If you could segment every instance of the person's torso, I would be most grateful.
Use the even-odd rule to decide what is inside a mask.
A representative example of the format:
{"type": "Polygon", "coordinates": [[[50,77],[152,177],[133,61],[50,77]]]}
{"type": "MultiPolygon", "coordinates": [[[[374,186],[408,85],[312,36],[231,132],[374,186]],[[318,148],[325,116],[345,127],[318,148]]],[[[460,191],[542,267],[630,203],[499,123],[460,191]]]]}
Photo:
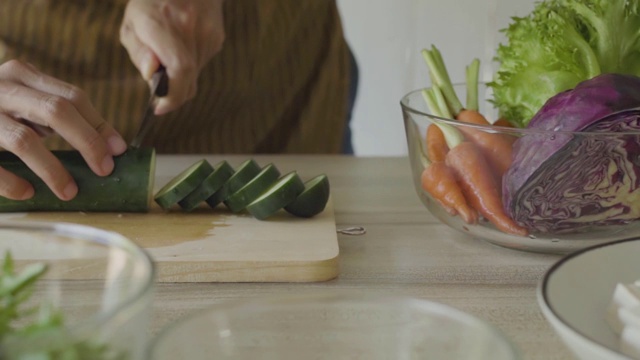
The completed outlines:
{"type": "MultiPolygon", "coordinates": [[[[332,1],[280,0],[276,1],[234,0],[225,2],[225,19],[226,39],[223,50],[204,68],[199,80],[197,97],[178,111],[159,118],[145,142],[161,152],[205,152],[228,153],[283,152],[338,152],[341,139],[346,98],[347,56],[337,9],[332,1]]],[[[0,0],[0,63],[12,58],[18,58],[32,63],[44,72],[80,87],[85,90],[100,113],[129,141],[137,130],[149,93],[148,87],[130,61],[127,53],[120,43],[118,35],[126,0],[0,0]]],[[[52,138],[47,140],[52,148],[64,148],[67,144],[61,139],[52,138]]]]}

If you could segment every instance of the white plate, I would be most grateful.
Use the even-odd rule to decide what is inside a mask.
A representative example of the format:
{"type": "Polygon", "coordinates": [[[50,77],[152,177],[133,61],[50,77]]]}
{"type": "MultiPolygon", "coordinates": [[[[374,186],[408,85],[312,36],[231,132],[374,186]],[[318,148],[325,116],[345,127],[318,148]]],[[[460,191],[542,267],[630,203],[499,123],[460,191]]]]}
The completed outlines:
{"type": "Polygon", "coordinates": [[[593,246],[566,256],[548,270],[538,288],[538,302],[545,317],[575,355],[581,359],[630,359],[619,352],[619,339],[606,321],[606,309],[612,297],[616,283],[629,283],[640,279],[640,239],[631,239],[593,246]]]}

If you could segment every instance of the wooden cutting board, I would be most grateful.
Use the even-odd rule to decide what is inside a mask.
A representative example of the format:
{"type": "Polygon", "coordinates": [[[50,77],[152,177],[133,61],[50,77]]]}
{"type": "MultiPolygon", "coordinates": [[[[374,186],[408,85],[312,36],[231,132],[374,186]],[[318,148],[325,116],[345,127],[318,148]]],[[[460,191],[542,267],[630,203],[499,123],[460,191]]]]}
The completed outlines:
{"type": "Polygon", "coordinates": [[[179,210],[165,211],[156,206],[148,213],[87,213],[75,212],[2,214],[0,218],[18,220],[68,222],[86,225],[117,232],[132,240],[147,250],[156,262],[158,273],[157,280],[161,282],[314,282],[330,280],[338,275],[338,258],[339,252],[332,200],[330,200],[324,212],[313,218],[298,218],[282,211],[265,221],[258,220],[247,214],[235,215],[222,206],[216,209],[203,207],[190,213],[185,213],[179,210]]]}

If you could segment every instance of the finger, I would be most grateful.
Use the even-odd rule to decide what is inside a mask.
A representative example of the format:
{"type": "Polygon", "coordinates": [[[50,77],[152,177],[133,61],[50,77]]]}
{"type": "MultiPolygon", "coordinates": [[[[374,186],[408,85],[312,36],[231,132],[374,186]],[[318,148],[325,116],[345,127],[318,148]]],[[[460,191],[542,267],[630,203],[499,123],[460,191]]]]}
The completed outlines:
{"type": "Polygon", "coordinates": [[[0,196],[10,199],[15,200],[26,200],[30,198],[34,195],[34,191],[33,187],[30,183],[1,167],[0,168],[0,196]]]}
{"type": "MultiPolygon", "coordinates": [[[[106,142],[106,148],[109,151],[103,155],[118,155],[123,153],[127,147],[126,143],[120,134],[102,118],[90,101],[86,93],[77,87],[40,72],[36,68],[31,65],[16,61],[11,61],[2,66],[6,73],[3,72],[3,77],[7,80],[41,92],[51,94],[65,99],[73,105],[83,120],[87,123],[97,132],[101,135],[103,139],[100,143],[106,142]]],[[[13,93],[13,88],[16,84],[5,84],[13,93]]],[[[28,116],[23,118],[31,120],[28,116]]]]}
{"type": "Polygon", "coordinates": [[[169,79],[169,93],[159,101],[155,114],[160,115],[176,109],[188,100],[190,88],[196,82],[198,70],[196,62],[195,55],[189,45],[181,37],[176,28],[151,17],[145,16],[133,25],[137,37],[139,41],[147,46],[157,56],[159,60],[166,68],[169,79]]]}
{"type": "Polygon", "coordinates": [[[111,155],[118,155],[126,151],[127,145],[118,132],[101,117],[84,92],[74,86],[42,73],[32,65],[13,60],[8,62],[3,65],[3,78],[13,81],[43,92],[60,96],[71,102],[76,108],[83,118],[87,122],[97,131],[98,131],[106,142],[111,155]]]}
{"type": "Polygon", "coordinates": [[[120,31],[120,41],[127,51],[132,62],[134,64],[145,80],[150,81],[153,74],[160,65],[160,62],[151,49],[142,43],[137,36],[128,22],[122,24],[120,31]]]}
{"type": "Polygon", "coordinates": [[[30,127],[41,137],[46,137],[52,135],[54,132],[51,128],[30,122],[30,121],[18,118],[17,120],[22,124],[30,127]]]}
{"type": "Polygon", "coordinates": [[[199,55],[196,29],[198,26],[198,10],[192,2],[183,2],[178,6],[163,6],[163,15],[168,20],[168,24],[174,34],[179,37],[182,43],[196,63],[196,68],[198,64],[199,55]]]}
{"type": "Polygon", "coordinates": [[[173,99],[176,99],[169,96],[157,98],[156,103],[154,109],[154,115],[160,116],[168,113],[172,111],[176,110],[185,103],[190,100],[196,95],[197,91],[197,84],[194,80],[190,85],[189,84],[187,89],[181,91],[186,91],[186,95],[179,97],[183,100],[177,101],[173,99]]]}
{"type": "MultiPolygon", "coordinates": [[[[24,86],[0,82],[0,109],[16,118],[26,119],[37,124],[52,128],[80,152],[90,167],[97,175],[105,176],[113,172],[114,162],[106,142],[101,133],[85,120],[72,103],[63,97],[49,94],[24,86]]],[[[100,131],[110,131],[101,128],[100,131]]],[[[29,129],[36,135],[35,131],[29,129]]]]}
{"type": "MultiPolygon", "coordinates": [[[[71,200],[77,193],[78,189],[73,179],[60,162],[44,145],[40,140],[39,136],[30,128],[1,113],[0,116],[0,146],[15,154],[39,177],[43,180],[56,196],[62,200],[71,200]]],[[[16,194],[23,190],[15,190],[16,194]]],[[[13,186],[17,186],[14,182],[13,186]]]]}
{"type": "MultiPolygon", "coordinates": [[[[141,73],[144,79],[150,81],[153,74],[159,66],[160,62],[154,54],[152,50],[143,44],[136,35],[132,32],[130,27],[126,26],[126,30],[122,30],[121,35],[121,41],[128,52],[131,60],[141,73]]],[[[164,105],[160,108],[163,113],[173,110],[174,106],[168,106],[164,105]]],[[[159,115],[158,111],[160,99],[155,104],[156,115],[159,115]]],[[[169,88],[169,94],[174,95],[175,91],[171,85],[169,88]]],[[[124,25],[122,29],[125,29],[124,25]]]]}

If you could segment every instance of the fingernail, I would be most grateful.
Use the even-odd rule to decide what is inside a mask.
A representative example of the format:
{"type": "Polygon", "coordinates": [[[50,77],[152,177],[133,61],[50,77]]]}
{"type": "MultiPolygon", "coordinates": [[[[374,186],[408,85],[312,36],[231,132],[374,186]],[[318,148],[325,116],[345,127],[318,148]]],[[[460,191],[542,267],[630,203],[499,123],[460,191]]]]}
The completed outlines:
{"type": "Polygon", "coordinates": [[[25,191],[20,198],[20,200],[25,200],[29,199],[33,196],[35,192],[33,187],[29,186],[25,191]]]}
{"type": "Polygon", "coordinates": [[[108,155],[103,159],[101,166],[102,171],[107,175],[111,173],[113,170],[114,166],[114,162],[112,156],[108,155]]]}
{"type": "Polygon", "coordinates": [[[152,76],[155,71],[154,62],[155,62],[153,57],[154,56],[149,53],[147,53],[144,57],[142,61],[141,67],[142,69],[143,77],[147,80],[151,79],[152,76]]]}
{"type": "Polygon", "coordinates": [[[159,116],[165,115],[165,114],[169,112],[167,108],[168,107],[165,100],[163,99],[162,99],[158,101],[154,108],[154,115],[159,116]]]}
{"type": "Polygon", "coordinates": [[[122,153],[127,150],[127,145],[123,139],[119,136],[113,135],[107,139],[108,146],[110,151],[112,155],[118,155],[122,153]]]}
{"type": "Polygon", "coordinates": [[[64,189],[63,192],[64,197],[65,195],[65,199],[69,200],[73,198],[77,194],[78,190],[77,186],[74,182],[70,182],[64,189]]]}

